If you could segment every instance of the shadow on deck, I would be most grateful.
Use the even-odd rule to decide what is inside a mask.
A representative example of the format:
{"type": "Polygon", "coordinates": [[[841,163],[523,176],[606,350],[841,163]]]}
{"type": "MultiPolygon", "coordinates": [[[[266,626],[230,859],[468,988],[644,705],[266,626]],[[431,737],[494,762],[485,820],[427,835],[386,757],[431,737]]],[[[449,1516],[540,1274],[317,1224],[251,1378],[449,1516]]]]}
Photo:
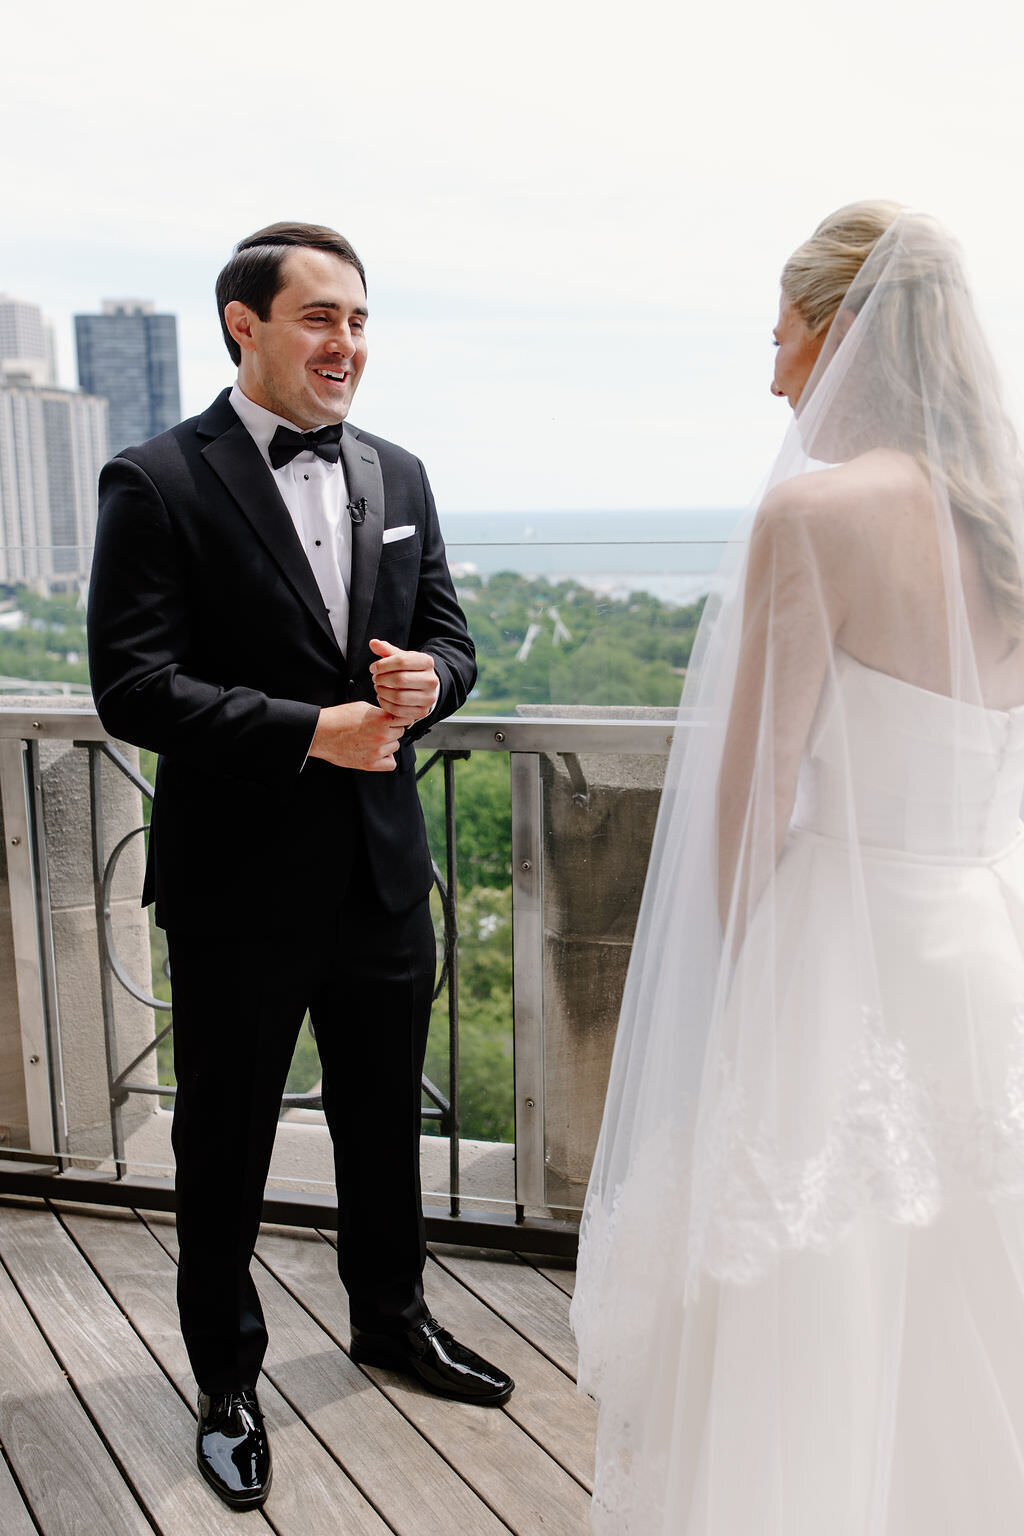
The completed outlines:
{"type": "Polygon", "coordinates": [[[282,1536],[535,1536],[585,1536],[596,1411],[574,1388],[575,1352],[567,1318],[574,1271],[560,1262],[433,1246],[425,1279],[428,1303],[447,1328],[512,1373],[518,1388],[504,1408],[487,1410],[436,1398],[397,1375],[350,1361],[347,1307],[329,1237],[305,1230],[264,1227],[254,1268],[271,1335],[259,1396],[272,1436],[275,1484],[264,1510],[243,1515],[227,1510],[205,1486],[193,1463],[195,1388],[176,1323],[174,1226],[169,1218],[9,1199],[0,1205],[0,1531],[11,1536],[206,1536],[269,1527],[282,1536]]]}

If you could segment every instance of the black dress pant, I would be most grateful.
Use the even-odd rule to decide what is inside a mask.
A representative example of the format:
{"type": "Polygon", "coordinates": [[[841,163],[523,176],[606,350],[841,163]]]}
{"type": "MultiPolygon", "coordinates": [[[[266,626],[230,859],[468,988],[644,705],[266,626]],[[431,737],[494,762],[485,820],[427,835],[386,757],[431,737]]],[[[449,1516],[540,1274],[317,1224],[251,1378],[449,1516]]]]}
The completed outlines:
{"type": "Polygon", "coordinates": [[[333,1141],[339,1213],[339,1270],[356,1327],[390,1331],[413,1325],[427,1316],[421,1287],[425,1252],[419,1172],[420,1086],[434,980],[435,944],[427,900],[400,915],[388,914],[366,892],[348,896],[301,932],[236,936],[169,931],[177,1092],[173,1121],[179,1250],[178,1299],[183,1336],[200,1390],[217,1393],[255,1384],[267,1344],[266,1327],[250,1269],[282,1094],[301,1022],[308,1007],[321,1059],[325,1118],[333,1141]]]}

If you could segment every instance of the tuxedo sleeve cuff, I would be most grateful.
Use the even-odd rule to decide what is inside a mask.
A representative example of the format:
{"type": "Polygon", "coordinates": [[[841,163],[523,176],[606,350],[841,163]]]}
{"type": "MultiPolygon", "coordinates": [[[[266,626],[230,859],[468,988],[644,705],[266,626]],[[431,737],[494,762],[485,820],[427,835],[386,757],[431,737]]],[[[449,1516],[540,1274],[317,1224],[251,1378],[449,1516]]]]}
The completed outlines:
{"type": "Polygon", "coordinates": [[[298,771],[301,773],[305,768],[309,760],[312,747],[315,737],[319,722],[319,711],[318,713],[308,743],[307,747],[298,771]]]}

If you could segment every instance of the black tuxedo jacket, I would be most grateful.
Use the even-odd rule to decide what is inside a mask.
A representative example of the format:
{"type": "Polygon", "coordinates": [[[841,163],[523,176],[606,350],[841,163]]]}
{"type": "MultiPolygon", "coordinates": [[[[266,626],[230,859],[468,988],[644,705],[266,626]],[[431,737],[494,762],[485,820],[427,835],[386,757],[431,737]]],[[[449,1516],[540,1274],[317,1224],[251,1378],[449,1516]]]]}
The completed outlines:
{"type": "Polygon", "coordinates": [[[156,900],[157,921],[176,930],[254,930],[303,925],[347,888],[354,853],[387,911],[407,909],[430,889],[431,870],[413,769],[415,736],[463,704],[476,677],[473,647],[450,578],[432,496],[420,461],[399,447],[345,425],[341,449],[351,501],[366,498],[366,521],[354,527],[348,644],[343,658],[311,569],[270,471],[224,392],[204,414],[114,458],[101,473],[99,518],[89,597],[90,670],[97,710],[110,735],[159,752],[144,901],[156,900]],[[372,636],[433,656],[441,690],[432,716],[404,734],[394,773],[361,773],[306,758],[321,706],[375,698],[369,671],[372,636]],[[409,525],[415,533],[385,544],[384,529],[409,525]]]}

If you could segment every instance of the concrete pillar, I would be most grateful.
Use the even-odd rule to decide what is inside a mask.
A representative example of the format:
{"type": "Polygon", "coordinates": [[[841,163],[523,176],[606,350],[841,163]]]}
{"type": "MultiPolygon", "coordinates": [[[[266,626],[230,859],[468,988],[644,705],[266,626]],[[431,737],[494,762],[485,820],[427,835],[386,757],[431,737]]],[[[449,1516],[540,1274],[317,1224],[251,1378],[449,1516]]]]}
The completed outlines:
{"type": "Polygon", "coordinates": [[[0,1155],[4,1147],[26,1147],[28,1142],[28,1118],[20,1037],[18,1001],[6,858],[6,840],[0,836],[0,1155]]]}
{"type": "MultiPolygon", "coordinates": [[[[545,1090],[545,1156],[548,1205],[569,1216],[582,1206],[598,1134],[622,995],[667,760],[665,756],[584,755],[578,761],[589,791],[586,805],[574,803],[574,785],[561,755],[544,755],[541,760],[543,810],[545,1090]]],[[[517,715],[584,719],[676,719],[676,710],[649,707],[520,706],[517,715]]]]}
{"type": "MultiPolygon", "coordinates": [[[[68,1151],[91,1164],[108,1161],[113,1150],[92,861],[88,751],[67,740],[40,743],[43,817],[47,849],[62,1077],[65,1095],[68,1151]]],[[[143,837],[131,840],[119,862],[112,903],[114,943],[126,971],[144,990],[150,990],[149,916],[139,906],[144,864],[143,837]]],[[[13,1120],[24,1101],[24,1081],[20,1050],[20,1026],[10,950],[9,903],[5,868],[0,875],[0,1060],[6,1091],[4,1105],[13,1120]]],[[[106,856],[124,834],[149,819],[140,794],[108,759],[101,766],[106,856]]],[[[154,1036],[154,1012],[136,1001],[114,980],[115,1070],[125,1067],[154,1036]]],[[[123,1107],[125,1136],[155,1114],[157,1100],[136,1095],[123,1107]]],[[[4,700],[17,708],[52,708],[53,698],[4,700]]],[[[135,1080],[156,1082],[156,1063],[152,1056],[135,1071],[135,1080]]],[[[137,765],[134,748],[119,748],[137,765]]],[[[80,703],[62,698],[61,708],[80,703]]],[[[92,709],[87,698],[80,707],[92,709]]],[[[23,1125],[18,1131],[25,1145],[23,1125]]]]}

